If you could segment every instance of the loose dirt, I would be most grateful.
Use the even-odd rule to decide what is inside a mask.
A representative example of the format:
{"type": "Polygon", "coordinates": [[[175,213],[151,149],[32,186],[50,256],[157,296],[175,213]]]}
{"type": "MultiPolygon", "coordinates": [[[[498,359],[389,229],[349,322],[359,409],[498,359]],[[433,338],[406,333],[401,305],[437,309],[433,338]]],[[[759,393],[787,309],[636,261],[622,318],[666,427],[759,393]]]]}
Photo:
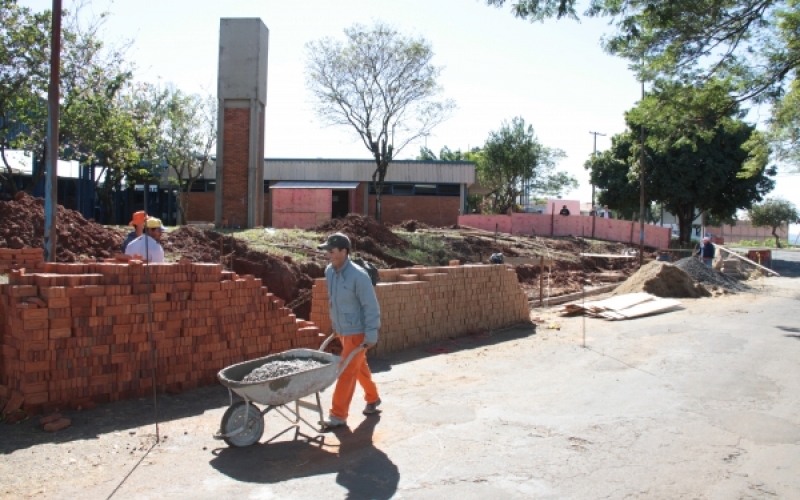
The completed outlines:
{"type": "MultiPolygon", "coordinates": [[[[174,231],[170,232],[163,243],[166,253],[200,262],[221,262],[228,268],[239,274],[250,274],[260,279],[269,291],[287,302],[291,302],[311,288],[314,278],[324,277],[325,262],[310,261],[300,264],[288,263],[282,259],[263,252],[250,249],[247,243],[232,236],[222,234],[212,230],[201,230],[191,226],[184,226],[174,231]]],[[[307,318],[310,311],[310,303],[306,303],[294,310],[299,317],[307,318]]]]}
{"type": "MultiPolygon", "coordinates": [[[[75,262],[83,257],[108,258],[119,252],[124,236],[118,231],[87,220],[77,211],[67,209],[59,205],[57,209],[56,232],[57,236],[56,249],[56,259],[60,262],[75,262]]],[[[20,249],[25,248],[42,248],[44,244],[44,199],[34,197],[19,193],[16,200],[0,201],[0,248],[20,249]]]]}
{"type": "Polygon", "coordinates": [[[645,265],[613,291],[614,296],[629,293],[645,292],[659,297],[686,298],[706,297],[711,295],[703,285],[694,282],[691,276],[677,266],[664,262],[654,261],[645,265]]]}

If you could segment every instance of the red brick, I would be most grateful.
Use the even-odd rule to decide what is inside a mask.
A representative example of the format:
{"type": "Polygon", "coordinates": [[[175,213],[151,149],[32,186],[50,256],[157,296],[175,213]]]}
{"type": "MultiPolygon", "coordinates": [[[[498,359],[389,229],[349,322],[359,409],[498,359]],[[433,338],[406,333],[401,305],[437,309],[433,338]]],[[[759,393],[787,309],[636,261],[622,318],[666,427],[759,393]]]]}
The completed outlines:
{"type": "Polygon", "coordinates": [[[44,430],[47,432],[54,432],[65,428],[71,426],[71,420],[66,418],[61,418],[61,419],[44,425],[44,430]]]}
{"type": "Polygon", "coordinates": [[[62,417],[61,413],[53,413],[51,414],[40,418],[39,423],[40,425],[44,425],[53,422],[60,420],[62,417]]]}

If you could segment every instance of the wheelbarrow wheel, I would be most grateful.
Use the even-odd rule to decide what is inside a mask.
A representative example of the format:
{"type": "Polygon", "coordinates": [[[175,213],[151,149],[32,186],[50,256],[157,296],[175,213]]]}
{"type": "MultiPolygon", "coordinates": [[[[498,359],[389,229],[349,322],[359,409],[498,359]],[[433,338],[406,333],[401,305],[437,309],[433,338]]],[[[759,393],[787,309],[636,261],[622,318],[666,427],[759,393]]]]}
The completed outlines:
{"type": "Polygon", "coordinates": [[[254,404],[241,401],[230,406],[222,417],[221,426],[221,434],[226,435],[242,428],[241,432],[223,438],[226,443],[230,446],[237,447],[244,447],[249,446],[259,441],[263,434],[264,430],[264,421],[263,416],[258,408],[254,404]]]}

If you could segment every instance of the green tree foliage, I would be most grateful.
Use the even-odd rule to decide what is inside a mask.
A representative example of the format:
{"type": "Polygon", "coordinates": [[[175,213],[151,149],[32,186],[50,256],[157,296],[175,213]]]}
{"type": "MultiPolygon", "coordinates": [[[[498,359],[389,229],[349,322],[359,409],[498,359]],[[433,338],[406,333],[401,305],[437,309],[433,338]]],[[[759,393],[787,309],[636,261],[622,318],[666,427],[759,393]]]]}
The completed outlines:
{"type": "Polygon", "coordinates": [[[522,117],[516,117],[510,123],[504,122],[499,130],[491,132],[477,159],[477,172],[481,185],[487,188],[490,192],[487,198],[489,202],[489,211],[497,213],[508,213],[519,201],[526,189],[529,196],[536,197],[543,195],[558,195],[565,190],[577,187],[577,180],[564,172],[555,170],[558,161],[565,156],[563,151],[546,147],[537,140],[532,126],[526,124],[522,117]]]}
{"type": "MultiPolygon", "coordinates": [[[[731,82],[734,87],[736,101],[743,102],[749,99],[771,102],[774,106],[770,139],[783,159],[800,165],[797,149],[800,125],[800,86],[797,81],[800,58],[800,0],[592,0],[584,12],[584,16],[600,16],[609,18],[614,28],[602,41],[607,52],[627,58],[642,79],[653,81],[693,82],[696,86],[714,78],[731,82]]],[[[501,6],[509,2],[516,16],[533,21],[541,21],[548,18],[578,18],[575,0],[486,0],[489,5],[501,6]]]]}
{"type": "Polygon", "coordinates": [[[42,106],[41,96],[46,94],[48,82],[49,32],[50,17],[48,13],[34,13],[28,8],[20,6],[13,0],[0,0],[0,159],[2,163],[0,174],[0,181],[7,192],[14,194],[17,189],[13,179],[12,171],[5,154],[6,149],[16,147],[17,139],[20,135],[25,133],[31,112],[42,106]]]}
{"type": "Polygon", "coordinates": [[[179,224],[186,224],[186,218],[189,208],[189,198],[193,184],[203,175],[205,169],[210,163],[216,143],[217,127],[217,111],[216,100],[213,96],[189,95],[173,87],[168,87],[165,92],[166,96],[164,105],[156,108],[164,111],[164,116],[157,120],[160,130],[157,156],[168,168],[170,180],[178,186],[179,224]]]}
{"type": "Polygon", "coordinates": [[[420,152],[416,159],[416,160],[427,161],[467,161],[476,162],[481,150],[480,148],[473,148],[469,151],[465,151],[463,152],[459,149],[452,151],[446,146],[442,147],[438,159],[435,153],[428,148],[424,146],[420,148],[420,152]]]}
{"type": "Polygon", "coordinates": [[[779,199],[768,199],[763,203],[755,205],[749,210],[750,223],[754,226],[770,227],[775,238],[777,248],[781,248],[780,239],[776,229],[786,224],[788,224],[800,222],[800,218],[796,206],[788,200],[779,199]]]}
{"type": "Polygon", "coordinates": [[[622,206],[631,206],[633,192],[638,190],[641,126],[646,130],[645,155],[645,192],[649,202],[659,202],[679,219],[681,243],[689,243],[691,223],[699,209],[719,219],[729,219],[742,209],[748,209],[774,187],[774,168],[768,166],[763,151],[768,149],[764,136],[739,119],[740,110],[723,99],[715,99],[717,88],[713,85],[709,88],[684,89],[686,95],[694,93],[692,113],[687,113],[680,102],[666,102],[656,95],[648,96],[625,115],[629,130],[614,137],[612,150],[591,164],[593,182],[602,190],[601,199],[622,206]],[[728,110],[723,116],[720,110],[728,110]]]}
{"type": "Polygon", "coordinates": [[[307,45],[306,77],[308,87],[314,98],[318,115],[327,124],[353,128],[377,164],[372,179],[376,194],[376,218],[381,219],[381,195],[387,170],[392,160],[410,143],[429,134],[433,128],[447,118],[454,107],[453,102],[439,98],[442,90],[437,81],[442,69],[432,63],[433,51],[429,42],[424,39],[405,36],[386,24],[378,22],[369,27],[357,24],[345,30],[345,41],[327,38],[311,42],[307,45]]]}

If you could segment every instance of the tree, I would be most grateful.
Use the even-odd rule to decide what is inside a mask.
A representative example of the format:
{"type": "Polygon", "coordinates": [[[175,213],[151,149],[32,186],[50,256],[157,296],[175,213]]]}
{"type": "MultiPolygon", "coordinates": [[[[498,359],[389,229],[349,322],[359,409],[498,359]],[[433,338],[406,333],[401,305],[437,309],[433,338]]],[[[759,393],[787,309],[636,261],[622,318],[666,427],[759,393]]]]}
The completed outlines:
{"type": "Polygon", "coordinates": [[[476,147],[475,147],[468,151],[463,152],[459,149],[452,151],[446,146],[442,147],[438,158],[431,150],[424,146],[420,148],[420,153],[415,160],[428,161],[467,161],[476,162],[481,149],[476,147]]]}
{"type": "Polygon", "coordinates": [[[597,199],[599,205],[606,205],[623,219],[628,219],[634,214],[638,214],[640,207],[640,193],[638,178],[628,178],[631,171],[628,161],[632,156],[631,152],[636,140],[629,132],[612,136],[612,148],[602,152],[590,158],[585,164],[585,168],[590,170],[591,183],[600,189],[597,199]]]}
{"type": "Polygon", "coordinates": [[[16,146],[18,137],[26,131],[28,122],[37,108],[43,106],[41,96],[46,94],[47,86],[50,22],[49,12],[35,13],[28,8],[19,6],[14,0],[0,0],[0,159],[2,166],[0,173],[0,181],[8,194],[13,196],[17,190],[17,185],[14,181],[11,167],[8,162],[5,153],[8,148],[16,146]]]}
{"type": "Polygon", "coordinates": [[[498,131],[491,132],[478,157],[477,166],[478,177],[482,185],[489,189],[490,210],[496,213],[507,213],[515,206],[526,188],[529,195],[534,197],[544,194],[558,195],[564,190],[577,187],[577,181],[564,172],[554,171],[558,161],[565,156],[562,150],[546,148],[535,137],[533,127],[529,125],[520,117],[515,117],[510,123],[504,122],[498,131]]]}
{"type": "Polygon", "coordinates": [[[775,237],[777,248],[781,248],[780,238],[776,231],[785,224],[788,224],[800,222],[800,217],[794,204],[787,200],[779,199],[768,199],[763,203],[755,205],[749,210],[749,215],[750,221],[753,226],[758,226],[771,227],[773,236],[775,237]]]}
{"type": "MultiPolygon", "coordinates": [[[[593,17],[609,17],[616,29],[602,40],[607,52],[629,59],[639,78],[651,81],[689,82],[699,86],[714,79],[728,80],[735,85],[735,102],[740,103],[750,100],[772,104],[769,141],[778,158],[800,169],[800,85],[797,77],[800,66],[800,46],[797,42],[797,35],[800,31],[800,0],[593,0],[583,15],[593,17]]],[[[533,21],[542,21],[551,17],[579,19],[575,0],[516,0],[510,2],[515,16],[533,21]]],[[[488,5],[503,6],[508,0],[486,0],[488,5]]],[[[675,95],[662,94],[666,98],[681,98],[675,95]]]]}
{"type": "Polygon", "coordinates": [[[371,28],[357,24],[345,30],[345,41],[326,38],[307,44],[306,74],[308,87],[316,102],[317,115],[327,124],[352,127],[375,160],[376,168],[371,178],[376,194],[376,219],[381,220],[381,194],[388,168],[392,160],[410,143],[429,134],[433,128],[447,118],[454,107],[453,101],[440,99],[441,87],[436,83],[442,69],[432,64],[433,52],[430,43],[421,37],[416,38],[404,36],[386,24],[377,21],[371,28]]]}
{"type": "Polygon", "coordinates": [[[212,96],[203,96],[196,94],[188,95],[178,89],[172,87],[167,89],[164,108],[165,115],[160,124],[159,151],[158,155],[168,167],[171,181],[178,185],[179,224],[186,224],[191,190],[193,185],[203,174],[206,167],[211,162],[211,155],[216,143],[217,122],[216,111],[216,99],[212,96]]]}
{"type": "Polygon", "coordinates": [[[738,210],[750,208],[774,187],[774,168],[767,165],[768,149],[764,135],[739,119],[741,111],[720,95],[716,86],[683,89],[685,95],[693,95],[691,107],[680,101],[664,101],[656,95],[649,95],[625,116],[629,131],[614,137],[611,155],[615,161],[592,162],[592,179],[601,189],[614,191],[600,194],[629,202],[632,192],[638,190],[641,126],[646,130],[645,153],[646,157],[645,192],[651,201],[659,202],[679,219],[681,243],[689,243],[691,223],[699,210],[721,219],[731,218],[738,210]],[[621,165],[627,165],[627,173],[621,165]]]}

